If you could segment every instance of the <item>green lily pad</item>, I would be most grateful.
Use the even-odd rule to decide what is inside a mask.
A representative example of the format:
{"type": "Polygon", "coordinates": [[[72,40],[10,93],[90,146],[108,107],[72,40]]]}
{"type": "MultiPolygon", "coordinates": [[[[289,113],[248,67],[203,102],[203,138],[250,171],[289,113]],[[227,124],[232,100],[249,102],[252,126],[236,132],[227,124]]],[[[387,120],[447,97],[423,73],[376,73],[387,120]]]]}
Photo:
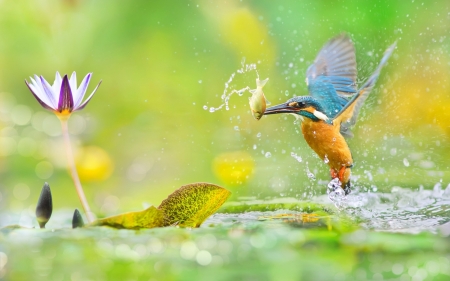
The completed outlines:
{"type": "Polygon", "coordinates": [[[230,196],[231,192],[219,186],[208,183],[196,183],[183,186],[170,195],[167,199],[163,200],[158,209],[164,213],[164,226],[175,225],[183,227],[198,227],[211,215],[219,209],[219,208],[227,199],[230,196]]]}

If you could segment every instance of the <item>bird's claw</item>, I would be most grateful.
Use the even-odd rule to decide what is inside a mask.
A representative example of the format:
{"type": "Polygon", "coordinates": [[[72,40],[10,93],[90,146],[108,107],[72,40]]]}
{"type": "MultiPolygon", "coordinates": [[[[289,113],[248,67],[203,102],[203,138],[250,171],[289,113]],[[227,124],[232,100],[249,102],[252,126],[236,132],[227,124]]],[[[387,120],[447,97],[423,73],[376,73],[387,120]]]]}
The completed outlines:
{"type": "Polygon", "coordinates": [[[350,179],[345,185],[344,189],[345,195],[347,195],[351,193],[351,184],[350,179]]]}

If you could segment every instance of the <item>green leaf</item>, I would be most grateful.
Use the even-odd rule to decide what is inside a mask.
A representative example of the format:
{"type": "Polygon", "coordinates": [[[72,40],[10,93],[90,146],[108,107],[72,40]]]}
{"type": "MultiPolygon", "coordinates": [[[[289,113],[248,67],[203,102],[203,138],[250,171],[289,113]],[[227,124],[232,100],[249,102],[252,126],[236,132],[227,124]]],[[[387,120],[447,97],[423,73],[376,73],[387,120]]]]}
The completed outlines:
{"type": "Polygon", "coordinates": [[[175,225],[183,227],[198,227],[222,205],[227,199],[230,196],[231,192],[219,186],[208,183],[196,183],[183,186],[170,195],[167,199],[163,200],[158,209],[162,211],[164,215],[164,226],[175,225]]]}
{"type": "Polygon", "coordinates": [[[93,226],[108,226],[116,228],[136,229],[145,228],[149,228],[160,227],[164,225],[164,216],[162,211],[152,206],[142,211],[134,212],[130,212],[97,220],[90,225],[93,226]]]}
{"type": "Polygon", "coordinates": [[[149,228],[176,225],[184,227],[198,227],[224,203],[231,193],[227,190],[219,186],[207,183],[195,183],[187,185],[181,187],[164,200],[158,208],[150,207],[145,210],[136,212],[131,212],[101,219],[94,222],[89,226],[108,226],[116,228],[134,229],[149,228]]]}

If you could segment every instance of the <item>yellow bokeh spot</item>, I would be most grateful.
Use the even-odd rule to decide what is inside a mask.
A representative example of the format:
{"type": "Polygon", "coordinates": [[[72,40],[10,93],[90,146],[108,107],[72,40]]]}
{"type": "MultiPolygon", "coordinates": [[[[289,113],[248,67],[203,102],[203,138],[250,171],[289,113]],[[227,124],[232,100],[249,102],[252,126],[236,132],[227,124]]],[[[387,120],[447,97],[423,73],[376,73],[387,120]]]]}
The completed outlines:
{"type": "Polygon", "coordinates": [[[244,151],[237,151],[233,152],[229,152],[221,154],[216,157],[213,162],[213,169],[217,177],[221,180],[226,184],[233,185],[241,185],[245,183],[250,178],[253,173],[254,169],[254,161],[251,155],[244,151]]]}
{"type": "Polygon", "coordinates": [[[247,62],[254,62],[263,59],[269,64],[274,62],[275,58],[275,47],[269,35],[267,27],[247,8],[236,8],[224,13],[222,17],[220,17],[220,28],[226,41],[236,53],[247,58],[247,62]]]}
{"type": "Polygon", "coordinates": [[[106,179],[112,174],[113,168],[113,162],[107,152],[101,148],[96,146],[86,146],[77,151],[76,160],[76,165],[79,176],[81,181],[101,181],[106,179]]]}

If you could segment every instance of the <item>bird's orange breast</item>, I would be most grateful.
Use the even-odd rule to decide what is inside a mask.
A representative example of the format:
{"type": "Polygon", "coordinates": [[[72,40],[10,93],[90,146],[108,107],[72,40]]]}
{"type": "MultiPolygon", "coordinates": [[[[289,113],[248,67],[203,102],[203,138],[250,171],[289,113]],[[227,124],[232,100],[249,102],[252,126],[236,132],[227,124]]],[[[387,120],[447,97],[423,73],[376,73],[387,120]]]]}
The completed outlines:
{"type": "Polygon", "coordinates": [[[315,122],[306,117],[302,122],[301,128],[305,139],[308,144],[319,156],[324,162],[328,162],[328,166],[338,172],[343,167],[348,167],[352,166],[353,162],[350,150],[344,138],[339,132],[339,128],[321,121],[315,122]]]}

